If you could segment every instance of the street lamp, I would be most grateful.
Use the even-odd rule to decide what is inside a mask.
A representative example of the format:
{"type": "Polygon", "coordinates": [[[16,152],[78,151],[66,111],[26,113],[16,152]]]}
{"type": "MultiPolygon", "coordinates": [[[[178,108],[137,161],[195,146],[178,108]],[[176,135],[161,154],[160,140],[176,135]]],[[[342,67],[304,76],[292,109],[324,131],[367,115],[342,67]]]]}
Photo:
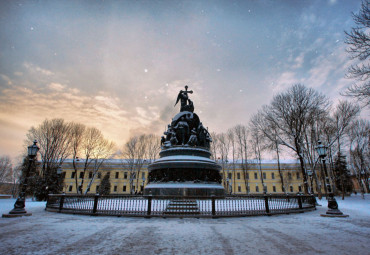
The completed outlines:
{"type": "Polygon", "coordinates": [[[10,217],[29,216],[33,214],[27,212],[25,209],[25,204],[26,194],[28,179],[30,172],[31,166],[39,150],[39,148],[36,144],[38,143],[35,139],[33,145],[28,146],[28,158],[29,162],[27,170],[25,174],[25,177],[22,183],[21,190],[12,210],[7,214],[3,214],[3,217],[10,217]]]}
{"type": "Polygon", "coordinates": [[[322,144],[320,140],[318,142],[318,146],[315,147],[320,159],[322,160],[324,171],[326,183],[328,193],[328,209],[326,213],[327,214],[321,214],[321,216],[328,217],[348,217],[348,215],[344,215],[338,208],[338,205],[333,193],[333,191],[330,183],[328,174],[325,162],[326,155],[328,147],[322,144]]]}

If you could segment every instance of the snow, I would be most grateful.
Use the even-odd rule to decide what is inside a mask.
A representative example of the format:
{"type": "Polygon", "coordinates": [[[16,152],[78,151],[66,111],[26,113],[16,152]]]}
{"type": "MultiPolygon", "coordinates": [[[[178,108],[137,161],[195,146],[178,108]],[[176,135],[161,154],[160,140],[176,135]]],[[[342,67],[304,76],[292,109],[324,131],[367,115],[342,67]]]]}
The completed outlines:
{"type": "Polygon", "coordinates": [[[146,188],[209,188],[224,189],[224,187],[220,184],[203,184],[185,183],[151,183],[147,185],[146,188]]]}
{"type": "Polygon", "coordinates": [[[184,155],[178,155],[176,156],[168,156],[155,160],[155,163],[166,161],[197,161],[195,162],[203,161],[213,163],[216,161],[207,158],[198,156],[184,155]]]}
{"type": "MultiPolygon", "coordinates": [[[[186,218],[182,219],[174,218],[152,218],[148,219],[133,217],[95,217],[82,215],[62,214],[44,211],[45,202],[35,202],[27,201],[25,208],[34,215],[29,217],[0,219],[0,254],[134,254],[365,254],[369,254],[370,226],[370,195],[366,195],[364,201],[359,194],[343,199],[337,198],[340,209],[351,217],[345,218],[332,218],[320,217],[327,209],[325,199],[318,202],[324,206],[319,206],[317,210],[298,214],[251,217],[207,219],[186,218]]],[[[0,199],[0,213],[8,213],[13,207],[14,199],[0,199]]]]}

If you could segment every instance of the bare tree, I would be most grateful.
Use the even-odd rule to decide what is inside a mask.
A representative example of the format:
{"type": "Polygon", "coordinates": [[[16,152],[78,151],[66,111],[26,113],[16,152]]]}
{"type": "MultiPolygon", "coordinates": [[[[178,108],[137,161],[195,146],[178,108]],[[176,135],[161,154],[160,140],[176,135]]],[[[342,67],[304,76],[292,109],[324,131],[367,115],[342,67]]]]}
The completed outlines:
{"type": "Polygon", "coordinates": [[[32,127],[28,132],[27,137],[28,139],[27,144],[31,143],[32,141],[36,139],[40,148],[39,153],[41,156],[41,165],[40,176],[43,180],[39,191],[43,190],[44,196],[42,199],[46,199],[46,197],[49,192],[58,193],[61,186],[58,182],[57,169],[71,153],[70,147],[71,141],[71,124],[65,123],[63,119],[55,119],[49,120],[47,119],[37,127],[32,127]]]}
{"type": "Polygon", "coordinates": [[[356,64],[351,66],[348,71],[347,77],[355,79],[357,82],[347,89],[344,95],[353,97],[362,102],[364,106],[368,106],[370,103],[370,83],[369,79],[370,75],[370,65],[367,60],[370,55],[370,36],[369,32],[370,26],[370,0],[363,0],[360,11],[357,13],[352,13],[353,18],[356,25],[350,32],[345,32],[346,36],[345,43],[349,45],[347,51],[350,55],[352,59],[358,59],[360,62],[360,64],[356,64]]]}
{"type": "Polygon", "coordinates": [[[137,192],[138,186],[139,175],[143,165],[144,164],[146,147],[145,140],[145,135],[141,135],[139,136],[134,136],[129,139],[124,146],[122,152],[123,160],[123,164],[128,164],[129,174],[130,193],[137,192]],[[134,186],[136,180],[136,186],[134,186]]]}
{"type": "Polygon", "coordinates": [[[230,140],[229,142],[227,135],[224,133],[220,133],[222,134],[218,134],[219,148],[219,152],[222,168],[223,183],[224,187],[226,187],[228,193],[229,191],[229,184],[227,181],[229,178],[229,169],[228,158],[230,147],[230,140]]]}
{"type": "Polygon", "coordinates": [[[259,172],[262,186],[263,190],[263,193],[266,193],[264,181],[264,175],[262,168],[262,151],[264,150],[263,145],[264,141],[264,135],[262,131],[256,126],[255,125],[253,120],[255,117],[254,115],[250,123],[251,140],[250,141],[251,147],[254,153],[255,158],[257,162],[259,172]]]}
{"type": "Polygon", "coordinates": [[[369,167],[370,163],[370,122],[362,119],[354,121],[350,128],[349,127],[348,132],[350,143],[350,161],[351,169],[354,173],[357,178],[360,185],[362,194],[370,191],[368,181],[370,173],[369,167]]]}
{"type": "Polygon", "coordinates": [[[4,183],[11,183],[13,180],[13,167],[9,156],[1,156],[0,159],[0,185],[4,183]]]}
{"type": "Polygon", "coordinates": [[[238,125],[233,128],[234,134],[235,132],[235,137],[237,144],[238,156],[241,160],[240,164],[242,169],[243,176],[246,192],[248,193],[248,176],[249,165],[248,160],[249,156],[248,151],[248,137],[249,131],[247,127],[242,125],[238,125]]]}
{"type": "Polygon", "coordinates": [[[211,134],[212,140],[211,147],[210,145],[211,155],[212,159],[217,160],[218,158],[219,141],[218,136],[215,132],[212,132],[211,134]]]}
{"type": "Polygon", "coordinates": [[[268,149],[275,152],[276,154],[278,169],[282,192],[286,193],[284,182],[284,177],[281,166],[280,161],[280,140],[279,131],[274,122],[269,122],[265,117],[262,111],[260,111],[252,117],[251,122],[253,124],[253,128],[257,129],[263,134],[266,139],[267,137],[266,145],[267,149],[268,149]]]}
{"type": "Polygon", "coordinates": [[[85,195],[89,191],[92,184],[95,179],[98,172],[103,163],[108,159],[112,158],[115,153],[116,148],[115,143],[104,138],[103,134],[98,129],[93,127],[90,127],[86,129],[83,140],[82,148],[85,159],[84,160],[83,177],[81,181],[81,188],[83,188],[85,173],[89,168],[92,174],[91,178],[84,192],[85,195]]]}
{"type": "Polygon", "coordinates": [[[160,138],[159,136],[152,134],[150,134],[145,136],[145,149],[146,149],[145,153],[145,157],[147,161],[148,164],[152,163],[154,160],[158,158],[159,153],[161,149],[160,142],[160,138]]]}
{"type": "Polygon", "coordinates": [[[319,112],[323,112],[327,111],[329,104],[328,98],[311,88],[308,88],[300,84],[295,84],[286,91],[275,96],[270,105],[264,108],[263,114],[265,119],[273,126],[277,128],[276,136],[279,141],[278,143],[294,151],[297,155],[299,159],[304,185],[304,189],[305,193],[308,193],[308,185],[305,165],[304,148],[303,146],[305,129],[309,121],[313,119],[313,116],[317,116],[319,112]]]}
{"type": "Polygon", "coordinates": [[[71,123],[71,147],[72,159],[72,163],[74,170],[75,185],[77,193],[81,193],[83,191],[79,189],[78,180],[78,171],[76,161],[79,160],[78,154],[79,155],[80,154],[82,149],[82,145],[86,128],[86,126],[82,124],[78,123],[71,123]]]}
{"type": "MultiPolygon", "coordinates": [[[[236,137],[233,129],[232,128],[227,131],[227,138],[229,142],[231,147],[230,146],[231,151],[231,155],[232,163],[231,161],[232,173],[231,188],[231,192],[235,192],[236,188],[236,180],[235,182],[236,176],[236,166],[237,156],[236,141],[236,137]]],[[[230,167],[230,162],[229,165],[230,167]]]]}
{"type": "Polygon", "coordinates": [[[370,75],[370,65],[367,60],[370,55],[370,36],[369,32],[370,26],[370,0],[363,0],[360,11],[357,13],[352,13],[353,20],[355,21],[356,25],[350,32],[346,32],[346,38],[345,43],[349,45],[347,51],[350,55],[352,59],[357,59],[361,63],[353,65],[348,69],[347,77],[358,81],[346,90],[342,95],[353,97],[362,102],[364,106],[368,106],[370,103],[370,83],[369,79],[370,75]]]}

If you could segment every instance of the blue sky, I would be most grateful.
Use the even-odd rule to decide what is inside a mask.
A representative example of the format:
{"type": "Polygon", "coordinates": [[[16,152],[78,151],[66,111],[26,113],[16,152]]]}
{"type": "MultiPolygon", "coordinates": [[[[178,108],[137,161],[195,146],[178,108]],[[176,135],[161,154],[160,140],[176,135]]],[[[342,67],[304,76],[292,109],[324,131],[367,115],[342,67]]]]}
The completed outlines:
{"type": "Polygon", "coordinates": [[[130,135],[141,132],[161,135],[166,125],[180,109],[173,107],[178,91],[187,85],[194,91],[191,98],[202,121],[211,131],[222,132],[237,124],[247,124],[250,117],[263,105],[269,103],[274,94],[279,93],[295,83],[300,83],[326,94],[335,102],[342,97],[338,94],[353,82],[344,77],[346,70],[352,62],[345,51],[344,30],[349,30],[354,24],[350,13],[359,11],[361,1],[307,1],[249,1],[0,1],[0,153],[15,156],[22,152],[23,141],[29,128],[40,123],[46,118],[63,118],[68,121],[75,121],[98,127],[107,137],[122,145],[130,135]]]}

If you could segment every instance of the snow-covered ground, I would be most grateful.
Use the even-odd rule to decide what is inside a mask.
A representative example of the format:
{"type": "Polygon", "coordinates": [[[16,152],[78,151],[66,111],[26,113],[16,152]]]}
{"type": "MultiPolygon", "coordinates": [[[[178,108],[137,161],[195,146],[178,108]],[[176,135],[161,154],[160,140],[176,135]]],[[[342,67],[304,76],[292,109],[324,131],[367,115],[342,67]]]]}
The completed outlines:
{"type": "MultiPolygon", "coordinates": [[[[327,210],[325,199],[318,202],[324,206],[319,207],[314,211],[298,214],[233,218],[205,219],[188,218],[180,219],[169,218],[165,219],[161,218],[99,217],[53,213],[44,211],[45,203],[27,201],[25,208],[34,215],[29,217],[15,218],[0,218],[0,254],[151,254],[324,254],[370,254],[370,195],[366,195],[365,200],[359,195],[347,198],[343,201],[338,198],[339,207],[344,213],[349,214],[350,218],[333,218],[319,217],[327,210]]],[[[15,199],[0,199],[0,214],[7,213],[13,208],[15,199]]]]}

